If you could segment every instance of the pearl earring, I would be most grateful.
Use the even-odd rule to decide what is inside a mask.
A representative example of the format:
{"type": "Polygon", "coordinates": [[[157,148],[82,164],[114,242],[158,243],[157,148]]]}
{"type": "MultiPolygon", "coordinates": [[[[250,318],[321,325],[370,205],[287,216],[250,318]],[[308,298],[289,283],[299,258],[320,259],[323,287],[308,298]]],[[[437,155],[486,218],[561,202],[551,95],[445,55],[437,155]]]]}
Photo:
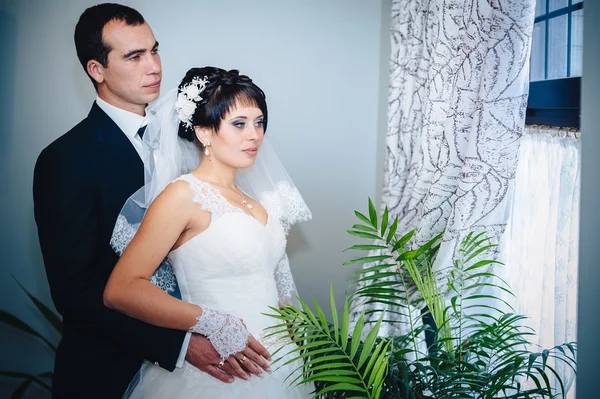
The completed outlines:
{"type": "Polygon", "coordinates": [[[210,152],[209,154],[208,146],[210,146],[210,142],[207,142],[205,145],[205,150],[204,152],[205,156],[209,156],[210,152]]]}

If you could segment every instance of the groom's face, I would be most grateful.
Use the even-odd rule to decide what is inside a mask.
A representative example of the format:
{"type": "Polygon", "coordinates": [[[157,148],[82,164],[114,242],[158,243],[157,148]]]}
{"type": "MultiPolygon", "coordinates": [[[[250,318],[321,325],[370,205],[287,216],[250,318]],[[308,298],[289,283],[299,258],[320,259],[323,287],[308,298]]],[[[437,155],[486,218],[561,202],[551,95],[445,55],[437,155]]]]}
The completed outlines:
{"type": "Polygon", "coordinates": [[[111,21],[103,28],[103,40],[110,49],[107,66],[101,68],[103,81],[98,85],[98,94],[104,100],[120,108],[143,115],[146,105],[159,97],[162,74],[160,57],[158,53],[158,44],[148,24],[144,24],[136,26],[129,26],[121,21],[111,21]]]}

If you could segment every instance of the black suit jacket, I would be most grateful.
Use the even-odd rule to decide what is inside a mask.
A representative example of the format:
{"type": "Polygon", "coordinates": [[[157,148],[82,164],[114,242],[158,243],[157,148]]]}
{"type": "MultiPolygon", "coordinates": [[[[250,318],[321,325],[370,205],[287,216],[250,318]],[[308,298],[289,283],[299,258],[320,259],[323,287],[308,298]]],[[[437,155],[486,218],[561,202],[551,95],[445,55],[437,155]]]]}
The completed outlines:
{"type": "Polygon", "coordinates": [[[116,219],[127,198],[143,185],[143,164],[130,141],[112,120],[94,103],[87,118],[42,151],[35,166],[33,189],[35,217],[44,261],[54,304],[63,317],[64,333],[57,351],[53,381],[53,398],[120,398],[145,358],[171,371],[176,363],[186,332],[156,327],[128,317],[105,307],[103,303],[103,291],[108,278],[118,259],[109,243],[116,219]]]}

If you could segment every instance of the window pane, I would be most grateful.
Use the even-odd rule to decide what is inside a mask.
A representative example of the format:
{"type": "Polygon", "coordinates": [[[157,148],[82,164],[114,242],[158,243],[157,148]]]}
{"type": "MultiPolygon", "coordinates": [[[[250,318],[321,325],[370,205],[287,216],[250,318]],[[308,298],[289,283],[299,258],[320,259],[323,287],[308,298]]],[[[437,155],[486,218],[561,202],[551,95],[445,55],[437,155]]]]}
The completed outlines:
{"type": "Polygon", "coordinates": [[[545,64],[544,66],[545,56],[545,37],[546,21],[542,21],[534,25],[532,44],[530,68],[530,81],[535,81],[544,80],[545,64]]]}
{"type": "Polygon", "coordinates": [[[573,0],[572,3],[573,4],[581,3],[584,1],[582,0],[573,0]]]}
{"type": "Polygon", "coordinates": [[[548,79],[557,79],[566,77],[567,67],[567,38],[568,16],[567,14],[554,18],[553,18],[548,21],[549,32],[548,41],[548,79]]]}
{"type": "MultiPolygon", "coordinates": [[[[568,5],[568,0],[550,0],[549,3],[549,12],[551,12],[561,8],[567,7],[569,4],[568,5]]],[[[538,2],[543,1],[545,0],[538,0],[538,2]]]]}
{"type": "Polygon", "coordinates": [[[536,18],[538,16],[546,13],[546,0],[537,0],[536,3],[536,9],[535,14],[536,18]]]}
{"type": "Polygon", "coordinates": [[[582,63],[583,41],[583,9],[572,12],[571,39],[571,65],[570,76],[582,76],[582,63]]]}

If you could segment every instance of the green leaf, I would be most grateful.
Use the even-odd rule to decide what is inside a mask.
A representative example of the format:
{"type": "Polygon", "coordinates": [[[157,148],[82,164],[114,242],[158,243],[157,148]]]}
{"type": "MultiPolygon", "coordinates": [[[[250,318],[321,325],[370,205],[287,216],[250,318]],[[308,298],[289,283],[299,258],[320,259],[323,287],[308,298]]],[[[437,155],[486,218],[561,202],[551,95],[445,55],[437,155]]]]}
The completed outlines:
{"type": "Polygon", "coordinates": [[[380,231],[382,236],[385,236],[388,224],[388,216],[389,218],[388,211],[388,207],[386,206],[383,214],[381,227],[380,231]]]}
{"type": "Polygon", "coordinates": [[[344,250],[343,252],[350,250],[364,250],[368,251],[373,250],[380,250],[387,249],[387,246],[370,244],[371,245],[354,245],[344,250]]]}
{"type": "Polygon", "coordinates": [[[396,261],[400,261],[411,260],[415,259],[418,255],[418,250],[413,250],[409,251],[406,251],[401,253],[396,259],[396,261]]]}
{"type": "Polygon", "coordinates": [[[398,225],[398,218],[397,215],[394,219],[394,221],[391,226],[387,235],[386,240],[386,244],[389,244],[396,233],[398,225]]]}
{"type": "Polygon", "coordinates": [[[479,237],[483,236],[486,232],[481,232],[473,237],[473,231],[464,238],[461,244],[461,251],[466,254],[472,252],[475,248],[479,247],[482,243],[490,240],[490,237],[484,237],[482,240],[478,241],[479,237]]]}
{"type": "Polygon", "coordinates": [[[326,387],[315,394],[315,397],[319,397],[319,396],[324,394],[325,393],[333,391],[341,391],[339,392],[348,391],[356,391],[366,393],[367,391],[363,388],[359,386],[351,384],[345,383],[337,383],[339,384],[334,384],[326,387]]]}
{"type": "MultiPolygon", "coordinates": [[[[469,267],[465,269],[465,272],[469,272],[469,271],[477,269],[490,264],[496,264],[503,265],[503,263],[499,261],[493,260],[482,260],[469,267]]],[[[495,274],[494,277],[496,277],[495,274]]]]}
{"type": "Polygon", "coordinates": [[[62,335],[63,331],[63,326],[62,321],[58,315],[51,310],[40,301],[36,298],[27,290],[23,286],[19,281],[15,279],[16,282],[23,290],[33,302],[37,308],[43,315],[47,321],[51,324],[58,333],[62,335]]]}
{"type": "Polygon", "coordinates": [[[421,255],[427,251],[443,236],[444,232],[441,232],[432,239],[420,247],[417,251],[417,256],[421,255]]]}
{"type": "Polygon", "coordinates": [[[330,283],[330,302],[331,306],[332,318],[334,330],[334,334],[335,342],[339,344],[339,335],[338,324],[339,324],[337,311],[337,307],[336,305],[334,292],[333,285],[334,284],[330,283]]]}
{"type": "Polygon", "coordinates": [[[544,369],[546,368],[547,360],[549,353],[550,352],[546,349],[547,350],[543,350],[542,355],[542,369],[544,369]]]}
{"type": "Polygon", "coordinates": [[[370,226],[367,226],[358,224],[354,224],[352,227],[353,229],[358,230],[364,231],[371,232],[378,234],[379,232],[378,230],[370,226]]]}
{"type": "Polygon", "coordinates": [[[370,225],[371,223],[371,221],[365,216],[361,213],[355,210],[354,212],[357,217],[362,221],[370,225]]]}
{"type": "Polygon", "coordinates": [[[371,198],[368,199],[369,205],[368,204],[369,210],[369,214],[371,223],[374,228],[377,229],[378,223],[378,219],[376,210],[371,199],[371,198]]]}
{"type": "Polygon", "coordinates": [[[329,338],[331,338],[330,329],[325,315],[323,311],[318,303],[315,299],[313,299],[314,305],[315,303],[315,308],[319,317],[320,323],[321,321],[321,326],[322,330],[326,333],[329,338]]]}
{"type": "Polygon", "coordinates": [[[388,363],[386,362],[379,367],[377,372],[376,377],[373,383],[373,397],[378,398],[379,398],[385,376],[386,376],[388,367],[388,363]]]}
{"type": "Polygon", "coordinates": [[[386,358],[387,354],[387,350],[391,342],[390,340],[379,355],[374,365],[368,381],[368,386],[372,386],[376,382],[378,378],[380,378],[387,369],[388,363],[386,358]]]}
{"type": "Polygon", "coordinates": [[[489,245],[478,249],[474,252],[469,254],[469,256],[463,261],[466,263],[480,254],[487,250],[497,246],[497,245],[493,244],[495,245],[489,245]]]}
{"type": "Polygon", "coordinates": [[[363,264],[377,262],[385,260],[390,259],[393,257],[389,255],[374,255],[372,256],[368,256],[355,259],[344,262],[343,265],[358,264],[356,263],[363,264]]]}
{"type": "Polygon", "coordinates": [[[410,239],[412,238],[416,231],[415,228],[407,233],[397,241],[394,245],[392,249],[392,252],[396,252],[407,244],[410,239]]]}
{"type": "Polygon", "coordinates": [[[355,236],[362,238],[366,238],[374,240],[379,240],[382,238],[377,235],[365,232],[352,230],[347,230],[348,233],[355,236]]]}
{"type": "MultiPolygon", "coordinates": [[[[348,361],[348,360],[347,356],[343,355],[339,354],[341,355],[329,355],[317,357],[310,360],[305,363],[306,366],[310,366],[314,364],[328,362],[324,364],[331,366],[329,367],[336,367],[335,364],[342,364],[340,363],[328,363],[331,361],[343,360],[348,361]]],[[[350,363],[344,363],[351,367],[353,365],[350,363]]]]}
{"type": "Polygon", "coordinates": [[[0,376],[3,376],[11,378],[18,378],[30,380],[36,383],[49,392],[51,392],[51,387],[42,380],[36,376],[32,374],[20,372],[16,372],[3,370],[0,370],[0,376]]]}
{"type": "Polygon", "coordinates": [[[33,380],[26,380],[11,394],[11,399],[21,399],[24,395],[31,384],[33,380]]]}
{"type": "Polygon", "coordinates": [[[551,394],[551,385],[547,375],[538,367],[535,368],[541,376],[544,381],[549,394],[551,394]]]}
{"type": "Polygon", "coordinates": [[[455,313],[458,313],[457,306],[456,307],[456,302],[458,297],[456,296],[455,296],[451,298],[451,302],[452,308],[455,313]]]}
{"type": "Polygon", "coordinates": [[[373,367],[376,363],[379,357],[383,350],[385,354],[385,349],[389,344],[390,341],[381,340],[373,352],[371,357],[369,360],[365,369],[364,376],[369,375],[373,367]]]}
{"type": "MultiPolygon", "coordinates": [[[[348,368],[352,368],[353,369],[353,364],[349,362],[347,363],[337,362],[333,362],[335,363],[327,363],[319,365],[314,366],[309,369],[314,372],[320,370],[327,370],[327,372],[334,373],[334,374],[342,370],[347,371],[344,369],[348,368]]],[[[355,370],[349,370],[354,374],[356,374],[355,370]]],[[[348,358],[343,357],[346,359],[348,358]]]]}
{"type": "Polygon", "coordinates": [[[47,339],[28,325],[13,315],[2,310],[0,310],[0,322],[5,324],[41,339],[45,343],[56,353],[57,348],[47,339]]]}
{"type": "Polygon", "coordinates": [[[331,347],[327,347],[329,348],[318,349],[305,352],[301,353],[301,354],[290,359],[281,365],[280,367],[287,366],[285,365],[291,364],[301,359],[303,359],[317,355],[329,353],[334,353],[339,350],[337,349],[339,348],[331,347]]]}
{"type": "Polygon", "coordinates": [[[383,317],[386,313],[382,313],[379,319],[375,325],[372,329],[368,334],[364,342],[364,343],[359,360],[357,364],[357,368],[360,369],[363,365],[366,360],[371,353],[375,342],[376,341],[383,317]]]}
{"type": "Polygon", "coordinates": [[[359,379],[347,376],[337,375],[328,375],[326,376],[321,376],[317,378],[313,376],[309,378],[306,379],[307,382],[311,382],[316,380],[320,381],[329,382],[344,383],[355,384],[359,385],[363,382],[359,379]]]}
{"type": "Polygon", "coordinates": [[[304,312],[308,317],[312,323],[313,326],[318,327],[319,325],[318,321],[317,321],[316,317],[307,304],[300,299],[298,299],[300,303],[302,306],[304,312]]]}
{"type": "Polygon", "coordinates": [[[351,275],[351,277],[378,271],[386,269],[394,268],[398,267],[396,263],[389,263],[385,264],[380,264],[367,268],[361,269],[355,272],[351,275]]]}
{"type": "Polygon", "coordinates": [[[347,344],[348,340],[349,320],[349,305],[347,300],[345,304],[342,315],[341,336],[341,340],[340,344],[342,351],[346,351],[347,344]]]}
{"type": "Polygon", "coordinates": [[[350,359],[354,359],[358,348],[361,341],[362,332],[364,324],[364,314],[361,314],[359,318],[356,323],[352,336],[350,354],[350,359]]]}
{"type": "MultiPolygon", "coordinates": [[[[356,283],[375,280],[380,279],[384,279],[388,277],[394,277],[398,274],[395,272],[381,272],[383,273],[379,273],[361,278],[356,281],[356,283]]],[[[398,284],[395,281],[394,284],[398,284]]]]}

